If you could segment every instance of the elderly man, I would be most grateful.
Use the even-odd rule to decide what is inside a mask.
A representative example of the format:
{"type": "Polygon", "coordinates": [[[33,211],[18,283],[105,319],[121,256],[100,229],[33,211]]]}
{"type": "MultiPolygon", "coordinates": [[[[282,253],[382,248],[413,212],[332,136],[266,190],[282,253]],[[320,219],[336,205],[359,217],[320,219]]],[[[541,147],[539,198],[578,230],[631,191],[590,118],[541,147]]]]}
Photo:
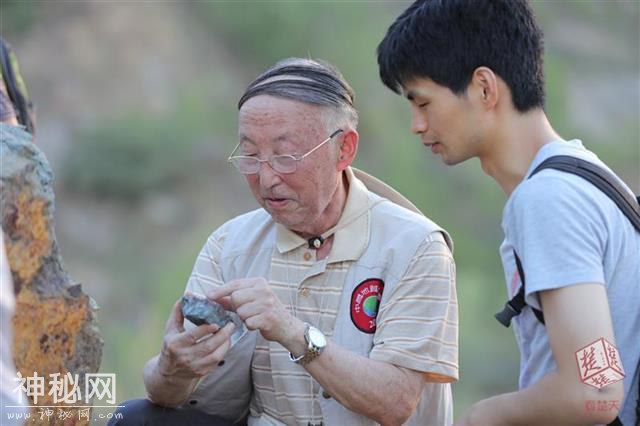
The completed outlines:
{"type": "Polygon", "coordinates": [[[358,146],[357,113],[353,105],[353,91],[337,69],[323,62],[294,58],[279,62],[252,82],[239,101],[239,142],[228,160],[243,174],[261,208],[230,220],[209,237],[197,260],[186,290],[219,302],[240,316],[244,327],[184,324],[179,300],[168,321],[162,351],[145,365],[144,378],[149,400],[158,407],[180,407],[176,410],[160,409],[140,400],[126,403],[123,420],[157,416],[153,422],[177,423],[181,417],[213,415],[254,425],[362,425],[387,424],[444,425],[452,422],[452,406],[449,382],[457,380],[457,307],[454,264],[447,233],[428,219],[398,204],[412,205],[381,182],[351,168],[358,146]],[[373,194],[365,183],[384,196],[373,194]]]}

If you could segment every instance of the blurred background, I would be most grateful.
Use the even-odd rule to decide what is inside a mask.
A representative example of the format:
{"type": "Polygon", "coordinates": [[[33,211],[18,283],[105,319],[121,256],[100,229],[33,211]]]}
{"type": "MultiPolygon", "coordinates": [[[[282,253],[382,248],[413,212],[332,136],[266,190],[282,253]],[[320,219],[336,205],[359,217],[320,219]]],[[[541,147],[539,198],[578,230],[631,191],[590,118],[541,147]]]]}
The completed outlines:
{"type": "MultiPolygon", "coordinates": [[[[380,177],[398,189],[453,235],[458,274],[461,380],[453,386],[456,414],[480,398],[516,389],[519,359],[512,332],[498,324],[492,316],[506,300],[505,285],[497,249],[502,238],[500,219],[505,196],[491,178],[483,176],[477,160],[448,169],[410,134],[407,102],[383,87],[378,78],[375,49],[392,20],[411,3],[406,1],[214,1],[193,2],[127,1],[50,2],[1,0],[1,33],[13,46],[38,113],[36,144],[46,153],[56,176],[56,232],[68,271],[99,304],[98,320],[105,342],[101,372],[117,374],[117,400],[144,396],[141,374],[144,363],[159,350],[170,306],[181,295],[195,258],[208,235],[230,217],[257,207],[242,177],[225,162],[236,141],[236,106],[239,96],[258,73],[281,58],[292,56],[323,58],[338,66],[355,89],[360,118],[361,142],[356,166],[380,177]]],[[[547,108],[554,126],[566,138],[579,138],[620,174],[636,193],[640,192],[640,2],[636,1],[539,1],[532,2],[546,35],[547,108]]]]}

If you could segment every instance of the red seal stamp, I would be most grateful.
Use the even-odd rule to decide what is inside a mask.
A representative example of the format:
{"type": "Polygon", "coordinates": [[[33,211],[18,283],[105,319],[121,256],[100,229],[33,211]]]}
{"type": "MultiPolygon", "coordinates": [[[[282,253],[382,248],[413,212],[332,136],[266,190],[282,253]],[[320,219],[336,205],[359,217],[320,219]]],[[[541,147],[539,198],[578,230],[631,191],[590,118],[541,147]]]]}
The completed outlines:
{"type": "Polygon", "coordinates": [[[350,311],[352,321],[356,327],[361,331],[368,334],[373,334],[376,329],[376,319],[381,298],[384,287],[384,283],[381,279],[373,278],[365,280],[356,286],[352,294],[350,311]]]}
{"type": "Polygon", "coordinates": [[[586,384],[594,387],[600,389],[608,385],[619,381],[623,379],[625,375],[620,359],[618,350],[609,342],[602,337],[577,351],[575,355],[580,375],[580,381],[586,384]]]}

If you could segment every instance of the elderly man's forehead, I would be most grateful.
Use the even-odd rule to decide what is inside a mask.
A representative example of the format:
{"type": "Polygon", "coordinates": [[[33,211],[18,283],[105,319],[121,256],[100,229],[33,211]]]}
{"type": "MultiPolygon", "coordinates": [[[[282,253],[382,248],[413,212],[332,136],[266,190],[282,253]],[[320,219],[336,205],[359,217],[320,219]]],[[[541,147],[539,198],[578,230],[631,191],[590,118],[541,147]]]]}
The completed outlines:
{"type": "Polygon", "coordinates": [[[247,101],[240,110],[239,117],[239,139],[252,141],[257,139],[284,140],[299,140],[302,134],[316,137],[326,131],[322,113],[322,107],[293,100],[270,95],[259,95],[247,101]]]}
{"type": "Polygon", "coordinates": [[[294,121],[292,122],[308,121],[314,123],[319,123],[323,122],[323,118],[322,114],[326,109],[326,107],[306,102],[300,100],[274,94],[260,94],[247,100],[239,110],[240,121],[248,120],[255,121],[294,121]]]}

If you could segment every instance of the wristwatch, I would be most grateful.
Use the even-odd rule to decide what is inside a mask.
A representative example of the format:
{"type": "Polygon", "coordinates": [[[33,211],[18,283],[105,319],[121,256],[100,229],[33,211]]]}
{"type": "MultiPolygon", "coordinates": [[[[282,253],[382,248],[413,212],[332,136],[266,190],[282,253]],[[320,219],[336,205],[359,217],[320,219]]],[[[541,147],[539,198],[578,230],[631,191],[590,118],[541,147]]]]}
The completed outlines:
{"type": "Polygon", "coordinates": [[[326,346],[327,342],[326,338],[320,330],[312,326],[307,323],[305,330],[304,337],[307,344],[307,348],[304,354],[296,358],[292,353],[288,353],[292,362],[302,365],[305,365],[312,361],[320,355],[326,346]]]}

